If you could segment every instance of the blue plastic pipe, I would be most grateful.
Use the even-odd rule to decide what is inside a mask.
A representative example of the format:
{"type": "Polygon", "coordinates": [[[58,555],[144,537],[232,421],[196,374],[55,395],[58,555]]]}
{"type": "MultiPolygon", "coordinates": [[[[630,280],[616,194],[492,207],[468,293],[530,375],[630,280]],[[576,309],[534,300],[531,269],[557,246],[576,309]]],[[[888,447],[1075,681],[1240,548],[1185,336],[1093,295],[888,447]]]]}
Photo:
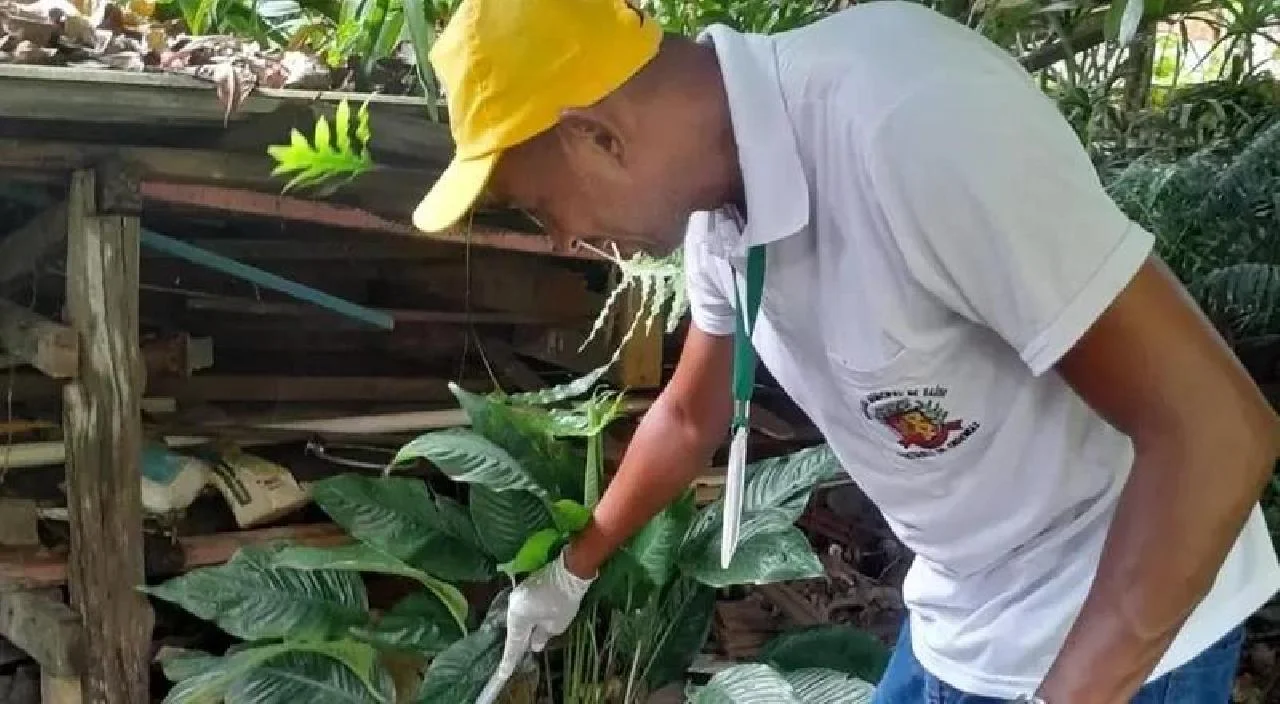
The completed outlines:
{"type": "Polygon", "coordinates": [[[386,330],[392,330],[395,325],[394,317],[384,312],[356,304],[224,256],[194,246],[184,242],[143,228],[141,232],[141,244],[154,250],[175,256],[203,267],[210,268],[329,310],[349,318],[386,330]]]}

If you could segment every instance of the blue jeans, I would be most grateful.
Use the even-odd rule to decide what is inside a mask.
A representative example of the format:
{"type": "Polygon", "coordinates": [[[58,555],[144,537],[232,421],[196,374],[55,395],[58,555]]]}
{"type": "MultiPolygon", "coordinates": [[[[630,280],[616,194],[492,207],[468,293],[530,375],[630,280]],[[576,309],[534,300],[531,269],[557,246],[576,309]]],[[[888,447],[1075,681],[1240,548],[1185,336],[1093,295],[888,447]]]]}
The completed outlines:
{"type": "MultiPolygon", "coordinates": [[[[1228,704],[1231,700],[1231,694],[1245,635],[1242,626],[1236,628],[1191,661],[1142,687],[1132,700],[1132,704],[1228,704]]],[[[872,704],[999,704],[1002,700],[965,693],[941,681],[924,670],[911,651],[910,627],[904,625],[898,642],[879,684],[872,704]]]]}

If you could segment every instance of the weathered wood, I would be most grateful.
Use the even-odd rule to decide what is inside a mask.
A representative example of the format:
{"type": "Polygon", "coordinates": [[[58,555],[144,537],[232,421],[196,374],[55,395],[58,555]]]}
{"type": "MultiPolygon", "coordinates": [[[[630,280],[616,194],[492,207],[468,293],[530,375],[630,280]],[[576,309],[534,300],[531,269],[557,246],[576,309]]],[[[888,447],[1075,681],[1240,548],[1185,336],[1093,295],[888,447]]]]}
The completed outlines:
{"type": "MultiPolygon", "coordinates": [[[[296,198],[263,192],[273,187],[279,191],[279,183],[236,179],[237,188],[226,184],[210,185],[213,179],[206,177],[203,183],[176,183],[158,174],[142,184],[142,193],[148,201],[225,212],[315,223],[328,226],[372,231],[419,238],[462,246],[467,245],[570,259],[599,260],[598,256],[585,250],[553,249],[549,240],[541,235],[481,226],[457,227],[436,234],[416,230],[403,219],[406,215],[386,204],[387,192],[371,196],[372,187],[366,182],[361,182],[357,194],[363,209],[334,203],[296,198]],[[383,215],[394,215],[396,220],[388,219],[383,215]]],[[[404,183],[423,183],[433,180],[403,176],[400,184],[388,187],[390,192],[414,202],[422,196],[404,192],[404,183]]],[[[149,151],[135,157],[155,160],[157,170],[174,157],[167,154],[155,154],[149,151]]],[[[182,180],[199,182],[198,178],[187,175],[182,180]]]]}
{"type": "Polygon", "coordinates": [[[154,616],[146,599],[135,589],[145,579],[140,486],[142,367],[138,341],[139,223],[135,217],[97,216],[93,172],[76,171],[71,180],[67,266],[67,308],[71,324],[81,338],[80,370],[77,380],[67,385],[64,394],[64,422],[67,451],[67,486],[71,538],[70,583],[72,598],[84,621],[85,661],[81,691],[90,704],[133,704],[149,700],[149,648],[154,616]]]}
{"type": "MultiPolygon", "coordinates": [[[[565,321],[552,316],[523,313],[503,312],[431,310],[377,309],[381,313],[389,314],[396,323],[418,324],[489,325],[544,325],[565,321]]],[[[244,298],[220,297],[198,297],[187,300],[187,308],[191,310],[231,313],[245,315],[311,317],[321,316],[332,317],[332,312],[310,306],[278,301],[262,301],[244,298]]]]}
{"type": "MultiPolygon", "coordinates": [[[[422,263],[442,260],[456,263],[466,255],[462,248],[423,238],[393,237],[369,237],[323,240],[295,240],[251,238],[217,238],[188,240],[193,246],[243,261],[353,262],[377,261],[422,263]]],[[[144,259],[168,256],[161,253],[143,250],[144,259]]]]}
{"type": "Polygon", "coordinates": [[[79,356],[78,337],[70,327],[53,322],[30,310],[5,299],[0,299],[0,347],[52,378],[64,379],[75,377],[79,356]]]}
{"type": "Polygon", "coordinates": [[[518,391],[532,391],[543,388],[547,385],[544,379],[516,355],[510,344],[503,340],[490,338],[483,341],[484,349],[498,376],[518,391]]]}
{"type": "Polygon", "coordinates": [[[296,402],[345,401],[417,402],[441,402],[453,398],[448,389],[448,381],[444,379],[393,377],[300,377],[253,375],[197,375],[187,379],[157,379],[148,385],[148,394],[170,397],[183,401],[296,402]]]}
{"type": "MultiPolygon", "coordinates": [[[[237,550],[245,546],[269,544],[284,541],[309,547],[324,547],[344,544],[350,540],[340,528],[332,524],[312,524],[280,527],[230,533],[183,537],[177,542],[181,560],[175,571],[148,568],[148,576],[160,577],[201,567],[221,564],[229,560],[237,550]]],[[[49,551],[0,549],[0,593],[56,587],[67,583],[69,568],[66,556],[49,551]]],[[[169,560],[155,559],[151,563],[166,564],[169,560]]]]}
{"type": "Polygon", "coordinates": [[[587,329],[552,328],[544,330],[535,330],[525,334],[516,333],[512,347],[518,352],[533,359],[559,366],[580,374],[584,374],[598,368],[608,360],[610,351],[607,347],[605,336],[598,335],[596,339],[579,352],[587,334],[587,329]]]}
{"type": "Polygon", "coordinates": [[[616,317],[617,333],[615,339],[621,341],[637,315],[642,318],[631,337],[623,346],[620,357],[612,372],[615,382],[623,388],[634,389],[652,389],[661,386],[663,370],[663,336],[664,326],[663,315],[657,318],[650,329],[646,323],[647,313],[642,306],[643,298],[640,288],[633,285],[624,295],[616,317]]]}
{"type": "Polygon", "coordinates": [[[58,677],[77,677],[83,672],[83,631],[78,614],[64,603],[56,590],[44,591],[20,591],[0,593],[0,633],[24,651],[46,671],[58,677]]]}
{"type": "Polygon", "coordinates": [[[47,673],[41,673],[41,704],[81,704],[84,700],[79,678],[69,677],[60,677],[47,673]]]}
{"type": "Polygon", "coordinates": [[[40,546],[38,530],[39,515],[36,503],[28,499],[2,498],[0,502],[0,545],[11,547],[40,546]]]}
{"type": "Polygon", "coordinates": [[[0,285],[30,273],[40,261],[62,241],[67,231],[67,210],[64,202],[47,209],[17,229],[0,239],[0,285]]]}
{"type": "Polygon", "coordinates": [[[428,295],[459,302],[468,302],[473,310],[509,311],[543,315],[564,320],[593,319],[604,303],[604,297],[590,290],[583,273],[562,262],[502,252],[475,252],[468,263],[430,262],[420,266],[388,268],[384,279],[390,293],[398,299],[413,300],[428,295]]]}

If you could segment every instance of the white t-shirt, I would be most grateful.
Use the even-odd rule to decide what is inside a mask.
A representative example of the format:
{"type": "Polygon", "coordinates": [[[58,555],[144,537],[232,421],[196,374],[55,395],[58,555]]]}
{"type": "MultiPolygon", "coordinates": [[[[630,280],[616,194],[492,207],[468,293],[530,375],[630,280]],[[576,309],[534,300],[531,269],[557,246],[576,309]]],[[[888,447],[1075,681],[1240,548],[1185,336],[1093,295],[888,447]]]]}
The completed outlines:
{"type": "MultiPolygon", "coordinates": [[[[1054,371],[1054,366],[1129,281],[1153,248],[1153,236],[1128,219],[1106,195],[1074,132],[1014,59],[977,34],[915,3],[884,0],[851,8],[803,29],[770,37],[744,35],[718,25],[703,33],[721,59],[744,176],[748,215],[743,230],[727,212],[698,213],[691,219],[685,249],[693,324],[713,335],[733,333],[733,266],[742,272],[748,244],[768,244],[765,292],[754,339],[762,363],[824,434],[850,474],[882,510],[892,529],[917,555],[904,586],[918,660],[943,681],[978,695],[1011,698],[1034,689],[1054,659],[1090,587],[1114,508],[1133,461],[1132,443],[1089,408],[1054,371]]],[[[1207,595],[1155,670],[1153,678],[1187,661],[1251,614],[1280,588],[1280,565],[1257,508],[1207,595]]]]}

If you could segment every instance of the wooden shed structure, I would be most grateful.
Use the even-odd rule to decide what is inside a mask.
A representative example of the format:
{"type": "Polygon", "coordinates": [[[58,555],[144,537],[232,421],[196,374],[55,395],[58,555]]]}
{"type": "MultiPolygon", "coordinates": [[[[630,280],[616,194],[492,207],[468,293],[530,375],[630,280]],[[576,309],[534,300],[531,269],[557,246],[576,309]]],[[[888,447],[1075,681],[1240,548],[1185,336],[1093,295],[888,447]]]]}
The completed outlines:
{"type": "MultiPolygon", "coordinates": [[[[343,541],[343,535],[313,510],[301,507],[246,530],[220,502],[198,500],[178,517],[146,513],[140,483],[145,446],[189,447],[229,441],[286,465],[298,482],[385,461],[376,452],[426,429],[463,424],[447,385],[528,390],[563,381],[598,367],[612,351],[613,335],[578,352],[610,286],[611,266],[588,252],[551,253],[544,238],[509,213],[480,213],[466,230],[428,238],[410,226],[410,212],[453,153],[447,127],[431,120],[422,99],[257,88],[229,115],[210,84],[187,76],[0,64],[0,588],[0,665],[28,656],[38,662],[43,702],[146,703],[164,684],[149,681],[156,644],[153,608],[135,588],[144,581],[223,561],[242,545],[282,538],[319,546],[343,541]],[[285,196],[266,149],[334,111],[341,100],[369,104],[377,169],[332,192],[285,196]]],[[[656,333],[634,337],[612,372],[640,406],[664,378],[664,338],[656,333]]],[[[763,409],[753,417],[765,437],[795,445],[815,439],[800,417],[779,418],[763,409]]]]}

